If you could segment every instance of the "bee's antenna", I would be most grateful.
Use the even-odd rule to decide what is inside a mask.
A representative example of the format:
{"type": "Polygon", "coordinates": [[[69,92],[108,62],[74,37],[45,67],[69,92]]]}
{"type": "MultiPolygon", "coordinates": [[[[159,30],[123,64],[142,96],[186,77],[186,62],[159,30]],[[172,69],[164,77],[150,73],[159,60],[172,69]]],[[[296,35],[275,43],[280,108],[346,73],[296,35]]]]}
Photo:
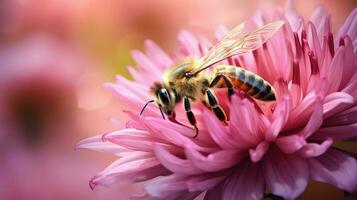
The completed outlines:
{"type": "MultiPolygon", "coordinates": [[[[154,102],[154,100],[151,100],[147,102],[142,109],[140,113],[141,116],[142,114],[148,105],[149,104],[154,102]]],[[[161,110],[161,109],[160,108],[160,110],[161,110]]]]}
{"type": "MultiPolygon", "coordinates": [[[[154,102],[156,100],[151,100],[147,102],[142,109],[140,113],[141,116],[142,114],[146,108],[149,104],[154,102]]],[[[164,114],[161,107],[162,106],[159,106],[159,109],[163,118],[164,120],[165,118],[164,114]]]]}

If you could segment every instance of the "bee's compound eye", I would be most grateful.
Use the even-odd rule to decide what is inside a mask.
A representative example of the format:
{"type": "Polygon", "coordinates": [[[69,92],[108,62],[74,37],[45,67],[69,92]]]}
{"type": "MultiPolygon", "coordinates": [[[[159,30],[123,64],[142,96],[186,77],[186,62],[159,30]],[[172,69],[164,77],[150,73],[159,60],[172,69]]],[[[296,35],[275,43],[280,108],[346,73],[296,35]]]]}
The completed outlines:
{"type": "Polygon", "coordinates": [[[169,99],[169,94],[167,90],[168,89],[162,88],[161,88],[158,93],[159,97],[161,101],[164,105],[168,105],[170,100],[169,99]]]}
{"type": "Polygon", "coordinates": [[[185,72],[185,77],[190,78],[194,77],[193,76],[193,74],[188,72],[186,74],[185,72]]]}

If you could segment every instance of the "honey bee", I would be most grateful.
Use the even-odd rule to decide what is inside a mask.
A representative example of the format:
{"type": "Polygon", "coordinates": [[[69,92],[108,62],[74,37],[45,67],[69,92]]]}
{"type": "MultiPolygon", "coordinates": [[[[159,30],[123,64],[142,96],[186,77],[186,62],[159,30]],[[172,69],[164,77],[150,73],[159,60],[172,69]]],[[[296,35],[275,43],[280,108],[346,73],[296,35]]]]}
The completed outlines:
{"type": "Polygon", "coordinates": [[[209,51],[206,55],[201,58],[188,58],[184,59],[178,64],[169,68],[164,73],[162,83],[155,83],[151,89],[151,91],[155,99],[146,103],[140,114],[142,114],[147,105],[154,102],[158,105],[163,118],[165,119],[164,113],[168,116],[169,120],[183,125],[175,120],[175,105],[183,100],[185,109],[189,123],[195,128],[195,138],[198,134],[198,130],[195,117],[191,109],[190,102],[201,101],[211,110],[212,110],[219,120],[226,123],[227,119],[225,112],[221,107],[213,91],[214,88],[227,88],[229,97],[233,94],[233,89],[239,89],[245,92],[250,96],[256,99],[264,101],[276,101],[276,93],[272,85],[256,74],[240,67],[228,65],[219,65],[215,67],[212,73],[204,73],[204,70],[229,57],[236,55],[240,55],[254,50],[258,48],[264,43],[278,30],[283,26],[284,21],[276,21],[260,27],[253,31],[243,35],[241,34],[244,28],[244,23],[240,24],[229,32],[214,46],[209,51]]]}

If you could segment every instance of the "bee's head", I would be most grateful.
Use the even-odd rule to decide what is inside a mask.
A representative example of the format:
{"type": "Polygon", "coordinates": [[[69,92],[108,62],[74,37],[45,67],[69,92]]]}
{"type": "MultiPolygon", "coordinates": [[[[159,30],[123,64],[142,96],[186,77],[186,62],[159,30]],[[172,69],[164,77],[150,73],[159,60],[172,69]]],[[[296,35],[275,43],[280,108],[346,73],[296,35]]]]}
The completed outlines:
{"type": "Polygon", "coordinates": [[[165,119],[164,114],[162,113],[164,113],[171,119],[175,117],[174,108],[176,103],[180,101],[180,97],[179,96],[173,88],[164,87],[163,85],[159,83],[155,83],[153,87],[151,89],[152,94],[154,95],[155,99],[147,102],[142,109],[140,113],[140,115],[144,112],[145,108],[151,103],[156,102],[161,112],[163,118],[165,119]]]}
{"type": "Polygon", "coordinates": [[[152,89],[153,92],[155,97],[155,101],[159,107],[166,115],[170,116],[174,114],[174,107],[177,101],[177,97],[176,92],[172,89],[165,87],[160,84],[156,83],[152,89]]]}

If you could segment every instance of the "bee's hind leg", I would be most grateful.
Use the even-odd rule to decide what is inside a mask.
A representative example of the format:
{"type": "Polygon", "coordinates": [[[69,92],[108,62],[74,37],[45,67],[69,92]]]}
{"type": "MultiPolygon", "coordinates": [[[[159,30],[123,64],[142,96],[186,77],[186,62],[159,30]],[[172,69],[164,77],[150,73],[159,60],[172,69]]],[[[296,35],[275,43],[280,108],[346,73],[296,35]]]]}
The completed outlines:
{"type": "Polygon", "coordinates": [[[219,83],[221,79],[223,79],[226,85],[228,92],[228,97],[230,98],[232,94],[233,96],[234,91],[234,87],[232,82],[226,75],[222,74],[218,74],[211,82],[209,85],[209,88],[213,88],[214,87],[219,83]]]}
{"type": "Polygon", "coordinates": [[[224,122],[225,124],[227,120],[227,117],[224,110],[218,105],[218,102],[215,96],[211,90],[209,88],[206,92],[206,100],[211,109],[215,114],[219,120],[224,122]]]}
{"type": "Polygon", "coordinates": [[[188,119],[191,125],[194,126],[195,131],[195,135],[192,137],[195,138],[198,136],[198,131],[199,133],[197,126],[195,117],[192,111],[191,110],[190,102],[188,97],[186,95],[184,98],[184,106],[187,116],[188,119]]]}

